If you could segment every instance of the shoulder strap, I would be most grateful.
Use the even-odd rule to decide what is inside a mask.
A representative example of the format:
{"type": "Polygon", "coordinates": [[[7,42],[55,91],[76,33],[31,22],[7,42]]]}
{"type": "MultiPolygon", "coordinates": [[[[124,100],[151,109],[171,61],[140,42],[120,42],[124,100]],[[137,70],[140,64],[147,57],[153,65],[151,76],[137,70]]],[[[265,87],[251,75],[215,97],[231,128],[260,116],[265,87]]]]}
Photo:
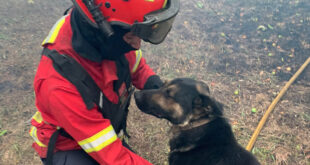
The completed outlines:
{"type": "Polygon", "coordinates": [[[117,71],[118,82],[117,80],[114,84],[114,90],[119,96],[118,90],[124,82],[126,82],[125,83],[127,90],[131,87],[131,78],[130,74],[129,63],[125,56],[126,55],[122,55],[116,62],[115,60],[117,71]]]}
{"type": "Polygon", "coordinates": [[[55,131],[52,135],[49,141],[48,146],[47,154],[46,159],[46,165],[53,165],[53,160],[54,150],[58,135],[59,135],[60,131],[59,129],[55,131]]]}
{"type": "Polygon", "coordinates": [[[53,61],[53,65],[56,71],[69,81],[76,87],[80,94],[83,99],[83,100],[86,105],[88,110],[92,109],[94,106],[94,102],[98,107],[102,108],[101,101],[100,102],[101,95],[103,95],[100,89],[85,69],[75,60],[72,57],[58,53],[56,50],[50,50],[46,48],[45,47],[41,55],[44,55],[48,57],[53,61]]]}

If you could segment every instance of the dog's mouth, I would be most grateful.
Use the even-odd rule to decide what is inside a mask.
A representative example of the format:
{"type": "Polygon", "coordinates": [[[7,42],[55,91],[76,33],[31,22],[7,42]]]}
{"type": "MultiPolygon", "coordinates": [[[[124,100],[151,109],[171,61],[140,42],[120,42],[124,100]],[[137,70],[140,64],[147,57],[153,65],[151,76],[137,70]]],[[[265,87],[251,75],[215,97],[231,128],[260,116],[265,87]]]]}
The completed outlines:
{"type": "Polygon", "coordinates": [[[158,118],[165,118],[166,119],[163,114],[159,113],[155,113],[158,112],[156,110],[158,109],[154,108],[147,108],[141,111],[143,112],[150,115],[154,116],[158,118]]]}
{"type": "Polygon", "coordinates": [[[156,113],[159,111],[155,108],[151,107],[147,104],[146,103],[145,98],[144,98],[142,93],[140,92],[142,91],[138,91],[134,93],[134,95],[137,107],[143,112],[147,114],[155,116],[159,118],[163,118],[163,117],[160,113],[156,113]]]}

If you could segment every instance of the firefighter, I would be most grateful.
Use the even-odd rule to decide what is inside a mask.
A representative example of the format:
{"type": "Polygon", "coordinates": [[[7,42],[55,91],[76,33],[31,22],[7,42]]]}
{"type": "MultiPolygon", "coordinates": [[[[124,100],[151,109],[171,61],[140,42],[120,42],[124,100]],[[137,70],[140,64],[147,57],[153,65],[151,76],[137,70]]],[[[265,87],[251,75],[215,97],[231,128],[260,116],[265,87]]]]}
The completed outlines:
{"type": "Polygon", "coordinates": [[[141,90],[158,88],[162,85],[162,81],[147,64],[140,49],[141,39],[152,44],[158,44],[162,42],[170,31],[173,21],[179,10],[179,0],[73,0],[73,6],[63,17],[58,20],[42,43],[43,49],[42,56],[34,79],[35,101],[37,111],[31,121],[32,126],[29,132],[35,141],[32,145],[45,165],[71,165],[116,164],[142,165],[150,163],[133,152],[127,144],[120,140],[120,133],[127,135],[126,128],[126,121],[131,94],[136,87],[141,90]]]}

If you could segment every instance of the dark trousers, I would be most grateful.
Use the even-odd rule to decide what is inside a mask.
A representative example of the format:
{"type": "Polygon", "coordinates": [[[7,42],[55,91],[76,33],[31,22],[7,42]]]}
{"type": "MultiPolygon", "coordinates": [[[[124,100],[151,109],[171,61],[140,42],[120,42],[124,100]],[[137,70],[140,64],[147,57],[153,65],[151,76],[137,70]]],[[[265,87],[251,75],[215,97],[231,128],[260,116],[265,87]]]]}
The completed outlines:
{"type": "MultiPolygon", "coordinates": [[[[96,161],[83,150],[71,150],[69,151],[59,151],[53,154],[53,165],[100,165],[96,161]]],[[[129,146],[128,144],[123,141],[123,146],[124,146],[130,150],[133,151],[129,146]]],[[[42,161],[44,165],[46,165],[46,158],[41,158],[42,161]]]]}
{"type": "MultiPolygon", "coordinates": [[[[96,161],[83,150],[72,150],[68,151],[61,151],[54,153],[53,158],[53,165],[100,165],[96,161]]],[[[44,165],[46,164],[46,159],[44,158],[42,159],[41,159],[44,165]]]]}

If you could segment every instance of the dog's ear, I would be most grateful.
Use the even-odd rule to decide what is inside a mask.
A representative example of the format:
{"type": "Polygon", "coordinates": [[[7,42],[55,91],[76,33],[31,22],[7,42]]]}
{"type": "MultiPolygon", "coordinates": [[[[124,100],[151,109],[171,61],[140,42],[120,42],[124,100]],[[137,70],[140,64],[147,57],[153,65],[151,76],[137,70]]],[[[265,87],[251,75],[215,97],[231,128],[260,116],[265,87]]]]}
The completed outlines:
{"type": "Polygon", "coordinates": [[[210,90],[207,84],[201,81],[197,81],[196,86],[196,88],[198,92],[200,95],[204,95],[208,96],[210,94],[210,90]]]}
{"type": "Polygon", "coordinates": [[[220,116],[222,115],[223,105],[217,101],[213,98],[207,95],[200,95],[195,98],[194,97],[193,104],[193,108],[195,112],[193,113],[197,113],[202,114],[202,113],[212,115],[220,116]]]}
{"type": "Polygon", "coordinates": [[[207,84],[201,81],[198,81],[196,85],[196,88],[198,92],[199,96],[195,98],[193,102],[193,106],[194,108],[202,110],[202,109],[208,114],[212,114],[217,116],[221,116],[222,114],[223,105],[210,96],[210,92],[209,88],[207,84]]]}

